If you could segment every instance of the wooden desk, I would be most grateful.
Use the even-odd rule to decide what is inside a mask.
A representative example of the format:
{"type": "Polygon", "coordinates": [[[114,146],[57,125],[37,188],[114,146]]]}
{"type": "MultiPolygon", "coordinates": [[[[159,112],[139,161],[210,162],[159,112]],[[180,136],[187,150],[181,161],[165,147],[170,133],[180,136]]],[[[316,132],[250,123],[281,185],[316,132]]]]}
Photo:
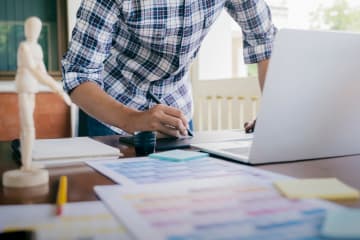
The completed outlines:
{"type": "MultiPolygon", "coordinates": [[[[93,190],[93,186],[98,185],[106,185],[113,184],[113,181],[95,171],[83,163],[69,166],[50,168],[50,182],[48,186],[25,189],[10,189],[2,187],[2,181],[0,178],[0,204],[16,204],[39,203],[54,203],[56,194],[58,178],[62,175],[67,175],[69,183],[69,191],[68,198],[70,202],[96,200],[96,196],[93,190]]],[[[360,155],[347,157],[307,161],[256,166],[258,168],[271,171],[278,173],[300,178],[317,177],[336,177],[355,188],[360,189],[360,155]]],[[[0,142],[0,173],[2,177],[4,171],[17,168],[11,149],[10,142],[0,142]]],[[[126,157],[131,157],[135,155],[134,148],[119,144],[117,135],[108,137],[98,137],[96,139],[110,145],[119,147],[126,157]]],[[[343,205],[360,208],[360,200],[349,202],[340,202],[343,205]]],[[[198,133],[196,137],[207,139],[211,138],[211,134],[203,133],[198,133]]]]}

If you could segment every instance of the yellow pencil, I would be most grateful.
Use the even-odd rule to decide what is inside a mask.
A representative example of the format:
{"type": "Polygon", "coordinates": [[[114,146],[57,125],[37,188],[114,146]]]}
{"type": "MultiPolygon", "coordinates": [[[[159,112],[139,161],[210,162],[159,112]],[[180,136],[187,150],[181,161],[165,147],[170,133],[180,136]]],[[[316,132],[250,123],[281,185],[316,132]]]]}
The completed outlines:
{"type": "Polygon", "coordinates": [[[60,179],[57,196],[57,198],[56,205],[57,203],[56,215],[59,216],[61,215],[63,210],[63,206],[67,201],[67,176],[61,176],[60,179]]]}

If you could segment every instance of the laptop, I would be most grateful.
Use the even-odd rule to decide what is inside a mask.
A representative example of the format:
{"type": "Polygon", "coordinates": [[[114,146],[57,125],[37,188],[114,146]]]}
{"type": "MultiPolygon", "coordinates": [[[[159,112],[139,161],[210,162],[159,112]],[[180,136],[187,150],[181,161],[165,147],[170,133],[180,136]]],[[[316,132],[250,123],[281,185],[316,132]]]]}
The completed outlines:
{"type": "Polygon", "coordinates": [[[220,141],[215,143],[193,144],[193,146],[210,153],[250,164],[259,164],[323,158],[360,154],[360,63],[359,59],[360,47],[360,34],[339,32],[327,32],[285,29],[279,31],[275,40],[273,53],[269,66],[253,139],[252,140],[220,141]]]}

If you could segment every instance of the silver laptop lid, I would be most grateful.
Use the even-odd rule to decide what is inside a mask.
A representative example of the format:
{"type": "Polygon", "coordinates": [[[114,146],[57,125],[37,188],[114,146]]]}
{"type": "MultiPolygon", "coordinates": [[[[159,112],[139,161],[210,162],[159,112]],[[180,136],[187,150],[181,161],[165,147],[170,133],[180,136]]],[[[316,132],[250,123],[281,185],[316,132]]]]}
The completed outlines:
{"type": "Polygon", "coordinates": [[[250,163],[256,163],[287,161],[347,155],[360,153],[360,63],[359,59],[360,51],[360,34],[291,30],[281,30],[278,34],[275,42],[273,54],[270,62],[255,133],[253,145],[250,154],[250,163]]]}

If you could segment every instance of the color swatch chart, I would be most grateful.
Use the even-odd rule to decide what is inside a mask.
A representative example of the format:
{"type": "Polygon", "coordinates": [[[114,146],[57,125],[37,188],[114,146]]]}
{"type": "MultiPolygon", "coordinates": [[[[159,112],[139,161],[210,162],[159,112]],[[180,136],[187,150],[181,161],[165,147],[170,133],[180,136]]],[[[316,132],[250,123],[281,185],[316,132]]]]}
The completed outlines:
{"type": "Polygon", "coordinates": [[[251,240],[266,239],[312,240],[319,239],[320,230],[327,209],[335,209],[337,206],[321,201],[299,201],[289,200],[279,195],[270,183],[259,182],[256,177],[247,179],[236,177],[229,178],[200,180],[195,181],[133,186],[99,186],[94,188],[97,194],[125,226],[139,239],[164,239],[168,240],[237,239],[251,240]]]}
{"type": "Polygon", "coordinates": [[[89,202],[69,203],[64,206],[64,212],[62,216],[55,216],[55,206],[50,204],[17,205],[5,206],[0,206],[0,231],[31,230],[35,232],[37,240],[97,240],[115,240],[122,239],[126,240],[130,238],[127,231],[124,226],[117,222],[114,218],[101,202],[89,202]]]}
{"type": "Polygon", "coordinates": [[[269,172],[259,170],[255,172],[250,167],[229,162],[214,158],[208,157],[187,161],[182,161],[176,162],[160,160],[147,157],[141,158],[127,158],[123,160],[118,159],[101,161],[88,161],[87,164],[119,184],[148,184],[172,182],[176,182],[188,180],[194,180],[230,177],[235,176],[248,178],[249,177],[255,176],[259,179],[265,180],[275,175],[269,172]]]}

